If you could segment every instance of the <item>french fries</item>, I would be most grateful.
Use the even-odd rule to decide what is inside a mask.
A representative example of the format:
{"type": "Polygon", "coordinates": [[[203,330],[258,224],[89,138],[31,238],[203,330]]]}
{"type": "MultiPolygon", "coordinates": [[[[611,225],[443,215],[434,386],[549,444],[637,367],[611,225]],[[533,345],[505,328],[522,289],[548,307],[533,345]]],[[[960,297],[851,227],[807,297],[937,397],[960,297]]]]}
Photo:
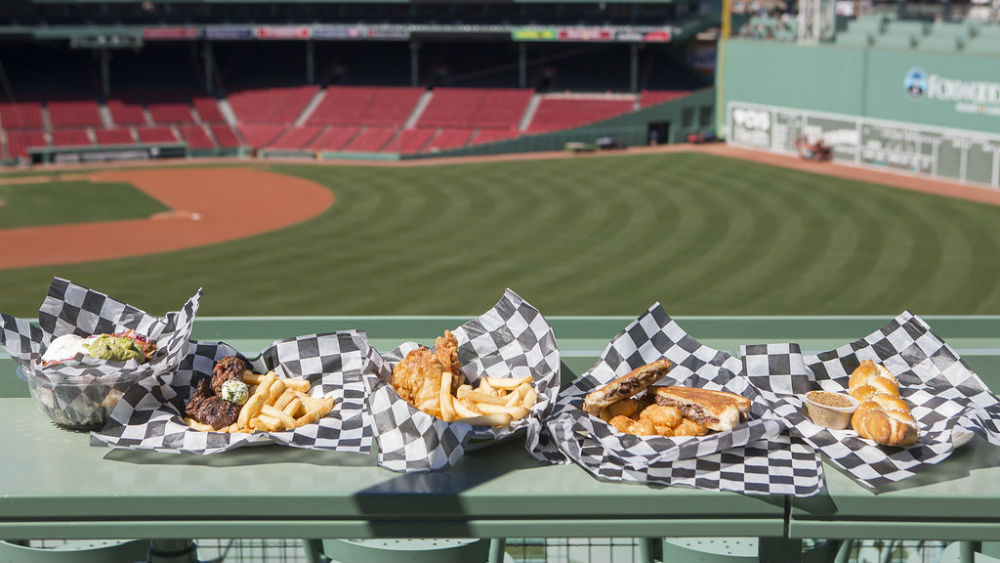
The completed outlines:
{"type": "Polygon", "coordinates": [[[435,400],[429,400],[416,407],[447,422],[460,422],[472,425],[485,425],[498,427],[507,426],[513,421],[526,417],[532,407],[537,401],[537,393],[532,386],[532,377],[512,378],[482,377],[479,381],[478,389],[466,384],[461,385],[454,396],[451,393],[452,374],[446,371],[442,373],[439,397],[435,400]]]}
{"type": "Polygon", "coordinates": [[[272,371],[266,374],[255,374],[248,371],[243,374],[243,381],[251,387],[252,393],[241,409],[236,422],[226,427],[216,430],[210,425],[201,423],[188,417],[183,418],[185,424],[196,430],[224,432],[228,433],[262,431],[280,431],[291,430],[317,421],[332,410],[335,402],[332,397],[320,398],[308,395],[311,385],[308,380],[300,378],[280,378],[272,371]]]}

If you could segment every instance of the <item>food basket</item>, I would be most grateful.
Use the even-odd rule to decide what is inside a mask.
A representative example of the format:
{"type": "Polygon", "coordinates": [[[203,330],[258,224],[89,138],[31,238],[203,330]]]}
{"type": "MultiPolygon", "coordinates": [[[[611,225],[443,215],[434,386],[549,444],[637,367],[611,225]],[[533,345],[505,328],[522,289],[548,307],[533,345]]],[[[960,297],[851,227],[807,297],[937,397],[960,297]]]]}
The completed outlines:
{"type": "Polygon", "coordinates": [[[365,385],[362,380],[362,368],[366,361],[368,346],[364,333],[356,331],[304,335],[275,341],[253,358],[244,358],[239,351],[224,342],[194,341],[188,354],[177,371],[164,377],[141,382],[130,389],[118,403],[105,427],[91,434],[91,445],[121,449],[150,450],[166,453],[188,453],[210,455],[248,446],[274,444],[309,449],[365,454],[370,450],[373,434],[364,414],[365,385]],[[274,371],[278,378],[291,377],[307,379],[311,384],[309,395],[315,398],[334,398],[334,409],[315,422],[289,430],[268,432],[230,433],[197,430],[186,425],[183,420],[185,404],[200,381],[210,379],[216,362],[225,356],[236,356],[246,359],[256,374],[274,371]]]}
{"type": "Polygon", "coordinates": [[[576,380],[560,394],[556,408],[546,424],[547,430],[562,453],[599,479],[662,484],[686,484],[700,488],[766,494],[789,494],[805,496],[817,493],[821,486],[821,468],[805,444],[782,437],[784,423],[771,409],[770,402],[754,388],[746,377],[740,360],[725,352],[703,345],[689,335],[656,303],[627,326],[612,339],[595,365],[576,380]],[[729,431],[682,437],[639,436],[618,432],[611,424],[582,410],[585,395],[632,370],[666,357],[673,366],[658,385],[674,385],[730,392],[752,400],[749,418],[729,431]]]}
{"type": "Polygon", "coordinates": [[[38,325],[0,313],[0,343],[18,363],[19,375],[27,381],[31,395],[40,410],[58,424],[69,429],[87,430],[101,427],[124,393],[139,381],[170,373],[178,367],[187,352],[189,339],[202,294],[200,289],[177,311],[158,318],[99,292],[60,278],[54,278],[51,283],[47,295],[40,308],[38,325]],[[41,357],[54,338],[66,334],[89,335],[121,332],[132,329],[157,345],[157,350],[150,359],[141,364],[134,360],[110,361],[84,356],[43,367],[41,357]]]}
{"type": "Polygon", "coordinates": [[[542,422],[554,405],[559,388],[560,358],[552,328],[537,309],[509,289],[491,310],[451,331],[459,341],[458,355],[466,380],[474,385],[484,376],[505,377],[531,376],[538,398],[528,415],[506,427],[473,426],[459,422],[445,422],[418,409],[400,397],[391,384],[393,367],[419,345],[410,341],[383,355],[371,349],[365,380],[370,392],[366,400],[372,417],[379,445],[379,465],[393,471],[418,472],[444,470],[458,462],[466,450],[482,448],[509,439],[516,433],[525,432],[525,448],[539,460],[546,461],[539,442],[542,422]]]}
{"type": "Polygon", "coordinates": [[[797,343],[743,346],[742,355],[748,376],[753,385],[773,403],[775,412],[786,421],[792,434],[804,440],[852,478],[873,489],[914,476],[923,468],[941,462],[976,433],[995,445],[1000,445],[1000,401],[947,343],[934,333],[926,321],[906,310],[883,327],[863,338],[819,354],[803,354],[797,343]],[[889,447],[860,437],[853,429],[831,430],[813,423],[807,415],[802,396],[814,389],[846,394],[850,374],[866,359],[885,366],[898,379],[900,395],[910,408],[918,429],[918,443],[907,447],[889,447]]]}

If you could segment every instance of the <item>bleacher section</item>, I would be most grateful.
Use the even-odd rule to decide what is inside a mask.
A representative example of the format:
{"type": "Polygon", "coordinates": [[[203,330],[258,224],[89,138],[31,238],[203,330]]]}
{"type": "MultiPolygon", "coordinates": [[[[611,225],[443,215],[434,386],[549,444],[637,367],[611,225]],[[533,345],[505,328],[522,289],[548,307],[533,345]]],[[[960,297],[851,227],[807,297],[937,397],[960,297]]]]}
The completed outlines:
{"type": "Polygon", "coordinates": [[[131,99],[110,99],[106,102],[114,124],[121,126],[138,125],[145,125],[148,123],[142,103],[137,100],[131,99]]]}
{"type": "Polygon", "coordinates": [[[972,21],[955,22],[939,21],[932,24],[923,21],[903,20],[894,19],[881,14],[865,15],[849,21],[846,30],[838,31],[834,40],[838,46],[900,50],[917,50],[923,52],[938,52],[949,53],[962,52],[970,54],[993,55],[1000,55],[1000,27],[996,26],[980,25],[972,21]]]}
{"type": "Polygon", "coordinates": [[[191,108],[186,99],[172,96],[166,99],[157,101],[151,101],[147,99],[147,107],[150,115],[154,123],[159,124],[179,124],[194,123],[194,119],[191,112],[191,108]]]}
{"type": "Polygon", "coordinates": [[[21,158],[23,159],[28,157],[28,147],[44,147],[49,146],[42,130],[14,130],[7,132],[8,146],[8,154],[12,159],[21,158]]]}
{"type": "Polygon", "coordinates": [[[331,127],[311,142],[306,148],[310,150],[323,151],[340,151],[360,132],[361,127],[331,127]]]}
{"type": "Polygon", "coordinates": [[[323,132],[324,128],[320,126],[301,126],[287,131],[282,135],[270,144],[268,148],[276,149],[293,150],[304,149],[309,143],[323,132]]]}
{"type": "Polygon", "coordinates": [[[423,152],[432,152],[465,146],[476,131],[468,129],[442,129],[439,135],[431,141],[423,152]]]}
{"type": "Polygon", "coordinates": [[[145,143],[176,143],[178,140],[171,127],[159,126],[150,126],[148,127],[139,127],[136,129],[140,142],[145,143]]]}
{"type": "Polygon", "coordinates": [[[12,102],[10,103],[0,103],[0,127],[6,130],[19,129],[43,129],[44,123],[42,112],[42,106],[40,102],[12,102]]]}
{"type": "Polygon", "coordinates": [[[295,86],[246,90],[230,93],[227,98],[239,122],[245,124],[279,124],[285,126],[292,124],[300,115],[310,101],[318,91],[318,86],[295,86]]]}
{"type": "Polygon", "coordinates": [[[238,148],[245,145],[229,125],[225,123],[211,123],[209,128],[220,148],[238,148]]]}
{"type": "Polygon", "coordinates": [[[369,87],[332,86],[327,88],[323,99],[314,110],[307,121],[307,125],[356,125],[401,127],[412,113],[423,92],[421,88],[387,87],[383,88],[369,87]]]}
{"type": "Polygon", "coordinates": [[[56,147],[85,146],[90,146],[93,144],[87,130],[85,129],[56,129],[51,132],[52,145],[56,147]]]}
{"type": "Polygon", "coordinates": [[[192,103],[195,110],[198,114],[202,122],[207,123],[224,123],[225,119],[219,109],[217,99],[214,97],[200,96],[192,97],[192,103]]]}
{"type": "Polygon", "coordinates": [[[556,96],[549,96],[542,99],[531,122],[525,131],[529,133],[538,133],[581,126],[628,112],[633,109],[634,101],[630,99],[600,99],[556,96]]]}
{"type": "Polygon", "coordinates": [[[475,89],[439,88],[434,90],[433,96],[417,122],[417,127],[426,128],[475,128],[516,130],[532,96],[532,91],[523,89],[475,89]]]}
{"type": "Polygon", "coordinates": [[[379,152],[396,134],[396,129],[388,127],[368,127],[350,141],[342,150],[346,152],[379,152]]]}
{"type": "Polygon", "coordinates": [[[194,149],[212,149],[216,147],[215,143],[207,133],[202,125],[192,124],[182,124],[177,127],[182,139],[186,142],[189,148],[194,149]]]}
{"type": "Polygon", "coordinates": [[[240,134],[249,146],[256,148],[262,148],[268,146],[280,136],[286,129],[286,125],[254,125],[243,125],[239,126],[239,130],[240,134]]]}
{"type": "Polygon", "coordinates": [[[641,109],[668,102],[690,95],[691,91],[667,91],[643,90],[640,95],[639,101],[641,109]]]}
{"type": "Polygon", "coordinates": [[[67,127],[94,127],[102,125],[97,100],[81,100],[61,101],[47,101],[46,106],[52,128],[67,127]]]}
{"type": "Polygon", "coordinates": [[[98,145],[121,145],[134,144],[136,141],[131,128],[113,128],[111,129],[95,129],[95,135],[98,145]]]}

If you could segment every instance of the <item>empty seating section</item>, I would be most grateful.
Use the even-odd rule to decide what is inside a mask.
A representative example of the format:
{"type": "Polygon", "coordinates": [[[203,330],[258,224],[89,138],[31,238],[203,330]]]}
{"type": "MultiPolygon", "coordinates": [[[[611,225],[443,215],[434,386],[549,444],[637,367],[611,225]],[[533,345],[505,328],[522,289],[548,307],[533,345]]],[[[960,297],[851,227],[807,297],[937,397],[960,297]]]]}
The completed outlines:
{"type": "Polygon", "coordinates": [[[222,123],[213,123],[209,125],[210,130],[220,148],[237,148],[243,146],[244,144],[228,124],[222,123]]]}
{"type": "Polygon", "coordinates": [[[348,152],[378,152],[396,135],[396,128],[386,127],[368,127],[358,135],[351,140],[342,150],[348,152]]]}
{"type": "Polygon", "coordinates": [[[360,127],[334,127],[329,129],[311,142],[306,148],[310,150],[333,151],[341,151],[352,139],[358,135],[361,129],[360,127]]]}
{"type": "Polygon", "coordinates": [[[248,145],[255,148],[262,148],[268,146],[280,136],[287,128],[285,125],[240,125],[239,130],[248,145]]]}
{"type": "Polygon", "coordinates": [[[60,100],[47,102],[46,106],[49,116],[49,122],[53,128],[66,127],[94,127],[103,125],[96,100],[80,100],[68,101],[60,100]]]}
{"type": "Polygon", "coordinates": [[[543,98],[540,102],[531,122],[526,131],[530,133],[537,133],[580,126],[605,119],[631,111],[633,104],[633,100],[572,98],[543,98]]]}
{"type": "Polygon", "coordinates": [[[107,101],[107,106],[116,125],[143,125],[147,124],[144,108],[140,101],[133,100],[111,99],[107,101]]]}
{"type": "Polygon", "coordinates": [[[192,103],[202,122],[209,123],[224,123],[225,119],[218,107],[218,101],[215,97],[197,96],[192,98],[192,103]]]}
{"type": "Polygon", "coordinates": [[[378,89],[361,115],[360,125],[367,125],[389,126],[396,128],[402,127],[412,113],[423,92],[421,88],[407,88],[403,87],[378,89]]]}
{"type": "Polygon", "coordinates": [[[130,128],[113,128],[111,129],[95,129],[95,134],[98,145],[110,145],[135,144],[135,139],[130,128]]]}
{"type": "Polygon", "coordinates": [[[436,129],[409,129],[402,132],[394,144],[397,153],[410,154],[418,153],[436,133],[436,129]]]}
{"type": "Polygon", "coordinates": [[[43,129],[44,123],[42,112],[42,107],[40,102],[11,102],[9,103],[0,103],[0,127],[6,130],[17,129],[43,129]]]}
{"type": "Polygon", "coordinates": [[[514,131],[494,130],[484,130],[479,131],[469,144],[479,144],[493,142],[513,138],[518,136],[518,132],[514,131]]]}
{"type": "Polygon", "coordinates": [[[338,125],[359,124],[364,111],[370,103],[378,88],[358,87],[340,87],[332,86],[327,89],[324,97],[314,110],[306,122],[311,125],[338,125]]]}
{"type": "Polygon", "coordinates": [[[492,89],[486,91],[480,106],[474,114],[469,125],[479,128],[492,129],[504,129],[516,131],[532,97],[533,91],[525,89],[492,89]]]}
{"type": "Polygon", "coordinates": [[[86,129],[56,129],[51,132],[52,145],[57,147],[74,146],[88,146],[93,144],[86,129]]]}
{"type": "Polygon", "coordinates": [[[689,95],[691,91],[666,91],[642,90],[640,98],[640,108],[644,108],[672,101],[689,95]]]}
{"type": "Polygon", "coordinates": [[[277,139],[271,143],[268,148],[292,150],[303,149],[315,138],[323,131],[324,127],[320,126],[302,126],[287,131],[277,139]]]}
{"type": "Polygon", "coordinates": [[[444,150],[463,147],[469,140],[472,135],[475,131],[468,129],[442,129],[439,135],[430,142],[423,152],[432,152],[436,150],[444,150]]]}
{"type": "Polygon", "coordinates": [[[178,125],[178,130],[182,138],[187,144],[190,149],[211,149],[216,147],[214,142],[204,129],[202,125],[192,124],[178,125]]]}
{"type": "Polygon", "coordinates": [[[412,113],[423,92],[421,88],[393,87],[375,88],[369,87],[331,86],[327,90],[323,99],[314,110],[307,122],[311,125],[348,125],[402,127],[412,113]]]}
{"type": "Polygon", "coordinates": [[[434,92],[430,102],[424,110],[417,124],[418,127],[433,128],[439,127],[456,128],[517,129],[533,93],[525,89],[477,89],[437,88],[434,92]]]}
{"type": "Polygon", "coordinates": [[[194,119],[190,110],[190,106],[186,100],[169,100],[167,101],[147,101],[147,107],[154,123],[161,124],[170,124],[193,123],[194,119]]]}
{"type": "Polygon", "coordinates": [[[318,90],[318,86],[296,86],[242,91],[230,93],[227,98],[239,122],[245,124],[276,124],[289,125],[297,119],[318,90]]]}
{"type": "Polygon", "coordinates": [[[141,127],[137,128],[138,137],[141,143],[175,143],[178,141],[171,127],[161,126],[152,126],[150,127],[141,127]]]}
{"type": "Polygon", "coordinates": [[[430,102],[424,110],[418,122],[419,127],[435,128],[439,127],[452,128],[468,126],[482,103],[486,90],[480,89],[436,88],[430,102]]]}
{"type": "Polygon", "coordinates": [[[7,132],[8,146],[8,154],[12,159],[28,157],[28,147],[44,147],[49,146],[42,130],[15,130],[7,132]]]}

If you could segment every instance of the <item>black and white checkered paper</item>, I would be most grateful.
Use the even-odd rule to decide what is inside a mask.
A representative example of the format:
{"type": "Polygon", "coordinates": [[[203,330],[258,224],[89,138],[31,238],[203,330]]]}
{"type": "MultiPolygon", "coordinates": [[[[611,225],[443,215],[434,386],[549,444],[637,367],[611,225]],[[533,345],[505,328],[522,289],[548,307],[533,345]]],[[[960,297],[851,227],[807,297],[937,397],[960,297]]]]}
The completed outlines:
{"type": "Polygon", "coordinates": [[[778,438],[785,426],[744,375],[741,362],[729,354],[701,344],[685,332],[657,303],[631,323],[611,341],[596,364],[561,393],[555,410],[546,426],[564,454],[600,479],[665,484],[688,484],[699,488],[769,494],[811,495],[819,490],[821,473],[814,455],[806,456],[802,445],[778,438]],[[636,436],[619,432],[613,426],[582,410],[584,395],[637,368],[665,357],[671,361],[672,369],[658,384],[703,388],[730,392],[748,397],[752,402],[750,419],[729,432],[717,432],[699,437],[636,436]]]}
{"type": "Polygon", "coordinates": [[[18,363],[22,372],[28,379],[32,394],[40,408],[58,423],[75,428],[88,428],[103,425],[109,411],[121,395],[136,382],[167,374],[177,369],[187,353],[189,339],[202,294],[200,289],[177,311],[158,318],[102,293],[60,278],[54,278],[39,311],[39,327],[31,326],[27,321],[0,313],[0,343],[18,363]],[[74,334],[84,337],[125,331],[131,329],[158,345],[153,357],[141,364],[135,361],[115,362],[84,356],[42,368],[41,358],[54,338],[67,334],[74,334]]]}
{"type": "Polygon", "coordinates": [[[418,410],[400,397],[391,384],[392,369],[410,351],[418,347],[416,343],[408,342],[383,355],[372,349],[366,379],[370,389],[368,404],[378,436],[380,466],[399,472],[423,472],[449,469],[462,457],[472,439],[495,441],[503,440],[525,428],[526,449],[538,459],[545,461],[540,434],[543,419],[551,412],[559,390],[560,358],[552,328],[537,309],[509,289],[492,309],[452,331],[459,343],[458,356],[466,378],[474,387],[481,377],[532,377],[539,398],[527,416],[504,428],[473,426],[456,422],[448,423],[418,410]]]}
{"type": "Polygon", "coordinates": [[[316,397],[334,397],[334,410],[317,422],[288,431],[243,433],[204,432],[189,428],[182,420],[185,405],[201,379],[210,379],[216,362],[227,355],[243,356],[231,346],[220,342],[195,341],[180,368],[174,373],[133,387],[121,400],[104,428],[91,434],[91,445],[115,448],[208,455],[250,445],[275,444],[312,449],[359,453],[369,453],[373,434],[363,415],[366,389],[361,375],[369,347],[363,333],[354,331],[308,335],[276,341],[257,356],[248,360],[255,373],[275,372],[278,377],[301,377],[311,381],[310,395],[316,397]]]}
{"type": "Polygon", "coordinates": [[[775,412],[787,421],[791,432],[821,452],[835,465],[865,486],[876,488],[911,477],[927,466],[941,462],[974,433],[1000,446],[1000,401],[947,343],[937,336],[925,321],[907,310],[882,328],[859,340],[817,355],[803,355],[798,344],[745,345],[741,350],[749,379],[774,406],[775,412]],[[906,448],[881,446],[873,441],[860,438],[853,429],[830,430],[815,424],[807,417],[802,395],[814,389],[846,393],[850,374],[866,359],[884,365],[898,379],[901,395],[910,407],[918,428],[918,444],[906,448]]]}

